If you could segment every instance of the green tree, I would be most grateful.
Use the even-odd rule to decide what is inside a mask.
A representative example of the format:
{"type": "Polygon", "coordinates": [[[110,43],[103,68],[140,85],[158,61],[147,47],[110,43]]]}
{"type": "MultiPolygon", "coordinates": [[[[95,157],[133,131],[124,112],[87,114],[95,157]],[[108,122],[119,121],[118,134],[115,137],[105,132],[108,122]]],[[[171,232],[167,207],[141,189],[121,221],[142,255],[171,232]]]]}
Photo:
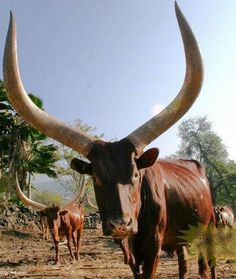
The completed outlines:
{"type": "Polygon", "coordinates": [[[178,136],[180,137],[181,141],[178,151],[171,157],[175,158],[190,159],[195,159],[201,162],[206,168],[207,175],[210,183],[213,201],[215,203],[225,203],[230,205],[235,208],[235,204],[236,164],[234,161],[228,159],[228,153],[226,147],[223,143],[221,138],[212,130],[212,125],[210,121],[208,121],[206,116],[202,117],[191,118],[182,122],[178,128],[178,136]]]}
{"type": "MultiPolygon", "coordinates": [[[[3,190],[2,191],[6,190],[6,200],[10,199],[12,195],[14,195],[15,191],[13,186],[16,172],[18,173],[20,183],[23,189],[31,185],[30,182],[31,175],[38,173],[44,173],[51,177],[56,177],[57,175],[55,163],[59,158],[59,154],[55,145],[51,144],[45,144],[46,136],[30,126],[17,114],[8,101],[3,82],[0,80],[0,142],[1,146],[0,151],[0,178],[3,190]]],[[[37,97],[31,94],[28,95],[37,106],[41,108],[43,107],[43,102],[37,97]]]]}
{"type": "Polygon", "coordinates": [[[228,158],[228,154],[227,150],[225,146],[222,142],[222,140],[212,129],[212,124],[208,121],[206,116],[202,117],[191,118],[182,122],[178,128],[178,135],[181,139],[181,143],[179,149],[176,153],[177,156],[184,158],[193,158],[199,161],[204,164],[208,164],[210,159],[215,161],[220,160],[226,162],[228,158]]]}

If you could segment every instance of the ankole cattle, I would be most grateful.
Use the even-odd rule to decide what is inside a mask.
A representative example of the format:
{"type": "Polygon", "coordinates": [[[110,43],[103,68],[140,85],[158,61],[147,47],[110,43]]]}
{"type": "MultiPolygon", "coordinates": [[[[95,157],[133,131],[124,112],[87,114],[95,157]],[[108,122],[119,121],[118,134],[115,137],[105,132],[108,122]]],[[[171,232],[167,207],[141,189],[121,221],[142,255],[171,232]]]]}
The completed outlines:
{"type": "Polygon", "coordinates": [[[60,260],[59,255],[59,242],[63,237],[67,237],[67,244],[70,254],[71,258],[78,260],[79,255],[80,241],[83,228],[84,224],[84,216],[83,209],[81,205],[77,203],[73,203],[69,204],[61,209],[59,206],[54,205],[49,207],[28,198],[25,195],[21,190],[17,178],[16,179],[16,189],[18,194],[20,198],[24,203],[33,207],[34,208],[39,210],[40,217],[43,218],[44,224],[50,232],[51,235],[54,242],[56,254],[55,261],[57,264],[60,260]],[[72,251],[71,241],[73,241],[75,252],[75,257],[72,251]]]}
{"type": "MultiPolygon", "coordinates": [[[[186,278],[188,269],[184,243],[178,238],[181,230],[187,230],[189,225],[196,225],[200,223],[208,226],[214,219],[213,207],[208,182],[203,168],[197,161],[171,160],[156,160],[160,151],[156,147],[144,151],[145,147],[167,130],[183,116],[190,108],[199,94],[203,79],[203,68],[201,56],[195,37],[187,21],[176,3],[175,9],[184,47],[186,62],[186,70],[184,82],[180,91],[171,103],[158,114],[119,141],[109,142],[98,140],[78,129],[73,128],[49,115],[35,106],[29,98],[21,80],[17,57],[16,32],[15,18],[12,14],[5,46],[3,72],[4,70],[4,81],[8,97],[15,109],[28,123],[48,136],[75,150],[87,158],[89,163],[75,158],[71,163],[71,168],[82,174],[87,174],[92,177],[104,235],[113,237],[120,245],[124,253],[126,263],[130,265],[135,278],[154,278],[160,255],[161,249],[177,251],[179,267],[179,278],[186,278]]],[[[199,271],[202,278],[208,278],[208,266],[207,257],[201,255],[199,259],[199,271]]],[[[211,265],[211,278],[216,278],[215,268],[211,265]]]]}

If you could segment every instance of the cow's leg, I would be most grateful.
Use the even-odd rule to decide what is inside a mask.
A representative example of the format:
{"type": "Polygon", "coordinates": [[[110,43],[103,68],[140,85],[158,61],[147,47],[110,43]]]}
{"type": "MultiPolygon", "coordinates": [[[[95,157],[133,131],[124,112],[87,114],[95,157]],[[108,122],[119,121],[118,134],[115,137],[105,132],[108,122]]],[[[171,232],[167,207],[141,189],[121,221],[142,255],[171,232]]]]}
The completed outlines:
{"type": "Polygon", "coordinates": [[[55,263],[57,264],[59,261],[59,241],[57,241],[54,237],[53,241],[54,239],[55,250],[56,254],[55,263]]]}
{"type": "Polygon", "coordinates": [[[143,268],[143,279],[153,279],[155,278],[157,266],[160,259],[161,250],[165,228],[164,223],[166,223],[162,220],[160,220],[160,222],[156,232],[154,232],[153,236],[145,240],[146,246],[144,243],[142,249],[142,253],[144,253],[144,257],[141,257],[144,259],[143,268]]]}
{"type": "Polygon", "coordinates": [[[45,240],[46,239],[45,234],[45,229],[43,225],[42,227],[42,231],[43,235],[42,233],[42,239],[45,240]]]}
{"type": "Polygon", "coordinates": [[[49,240],[49,228],[47,224],[46,227],[46,240],[49,240]]]}
{"type": "Polygon", "coordinates": [[[208,260],[209,267],[210,265],[211,279],[217,279],[216,268],[215,269],[215,265],[216,264],[212,265],[212,260],[210,260],[209,262],[208,260]]]}
{"type": "Polygon", "coordinates": [[[141,278],[148,279],[154,279],[155,277],[156,269],[160,258],[160,254],[161,250],[158,246],[158,248],[153,249],[153,251],[151,251],[148,257],[149,258],[144,261],[143,270],[143,277],[141,278]]]}
{"type": "Polygon", "coordinates": [[[76,253],[75,256],[77,261],[79,259],[79,255],[80,241],[82,232],[82,228],[80,229],[78,229],[77,232],[77,237],[76,250],[75,248],[76,253]]]}
{"type": "Polygon", "coordinates": [[[43,227],[43,239],[45,240],[49,240],[49,236],[48,227],[49,226],[45,225],[43,227]]]}
{"type": "Polygon", "coordinates": [[[154,279],[155,277],[157,267],[160,257],[161,249],[162,237],[160,237],[162,234],[157,233],[155,237],[149,241],[148,253],[145,256],[145,258],[143,266],[143,277],[141,278],[148,279],[154,279]]]}
{"type": "Polygon", "coordinates": [[[209,245],[207,247],[207,252],[208,264],[210,268],[211,275],[211,279],[217,279],[216,270],[216,258],[215,256],[213,243],[209,243],[209,245]]]}
{"type": "Polygon", "coordinates": [[[187,275],[188,271],[187,252],[186,247],[182,246],[180,247],[178,247],[176,251],[177,253],[178,258],[179,274],[179,278],[181,279],[185,279],[189,277],[187,275]]]}
{"type": "Polygon", "coordinates": [[[76,254],[77,251],[77,247],[75,237],[73,232],[72,234],[72,239],[75,251],[76,254]]]}
{"type": "Polygon", "coordinates": [[[199,270],[199,274],[201,278],[205,279],[209,279],[208,264],[206,257],[201,253],[200,254],[198,260],[199,270]]]}
{"type": "Polygon", "coordinates": [[[215,249],[214,236],[213,238],[214,232],[214,227],[209,226],[209,233],[207,239],[207,246],[206,244],[207,252],[208,266],[210,267],[211,277],[211,279],[215,279],[217,278],[216,271],[216,264],[215,249]]]}
{"type": "Polygon", "coordinates": [[[70,227],[68,228],[67,239],[67,245],[71,256],[72,260],[74,260],[74,256],[72,250],[71,244],[72,234],[72,228],[70,227]]]}

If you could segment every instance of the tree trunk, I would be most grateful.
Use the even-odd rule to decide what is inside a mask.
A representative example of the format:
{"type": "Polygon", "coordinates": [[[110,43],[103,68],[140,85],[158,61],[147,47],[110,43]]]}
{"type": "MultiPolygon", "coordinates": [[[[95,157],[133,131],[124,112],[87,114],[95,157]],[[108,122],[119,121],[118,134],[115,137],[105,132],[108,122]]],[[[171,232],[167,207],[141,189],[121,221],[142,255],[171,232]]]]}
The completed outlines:
{"type": "Polygon", "coordinates": [[[31,182],[31,177],[29,174],[28,180],[28,184],[27,182],[28,186],[28,198],[31,199],[32,195],[32,189],[31,185],[32,187],[31,182]]]}
{"type": "Polygon", "coordinates": [[[9,168],[8,181],[7,188],[5,196],[5,198],[8,202],[10,200],[13,192],[14,179],[13,179],[15,176],[16,171],[14,162],[13,155],[12,158],[9,164],[9,168]]]}

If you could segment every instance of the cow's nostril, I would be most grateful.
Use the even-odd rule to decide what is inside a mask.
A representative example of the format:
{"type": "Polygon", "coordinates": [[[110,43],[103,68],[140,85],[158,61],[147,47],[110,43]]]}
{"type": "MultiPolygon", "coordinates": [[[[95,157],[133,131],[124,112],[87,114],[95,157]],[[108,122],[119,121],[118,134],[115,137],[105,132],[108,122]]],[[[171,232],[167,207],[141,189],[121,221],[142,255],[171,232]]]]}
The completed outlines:
{"type": "Polygon", "coordinates": [[[128,228],[132,227],[133,223],[133,218],[129,217],[130,218],[118,218],[114,220],[111,220],[111,219],[107,221],[107,224],[110,230],[114,230],[123,228],[125,230],[130,229],[128,228]]]}

